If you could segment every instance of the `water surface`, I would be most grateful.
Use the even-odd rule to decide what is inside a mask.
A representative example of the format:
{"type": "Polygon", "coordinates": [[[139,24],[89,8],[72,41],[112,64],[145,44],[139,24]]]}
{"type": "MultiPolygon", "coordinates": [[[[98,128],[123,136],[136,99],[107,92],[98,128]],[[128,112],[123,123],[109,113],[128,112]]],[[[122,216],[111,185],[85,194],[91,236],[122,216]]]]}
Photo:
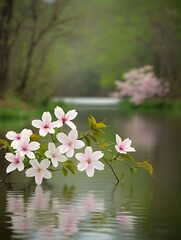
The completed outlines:
{"type": "MultiPolygon", "coordinates": [[[[94,178],[88,178],[84,172],[79,173],[75,176],[70,174],[65,179],[60,172],[53,173],[53,179],[43,182],[42,186],[36,186],[33,179],[25,178],[24,173],[15,172],[7,179],[7,183],[0,182],[1,201],[0,208],[0,227],[2,239],[111,239],[115,240],[124,239],[181,239],[181,196],[180,189],[181,177],[180,173],[181,165],[181,149],[180,145],[181,127],[181,119],[160,113],[148,115],[134,113],[126,114],[114,109],[104,110],[91,108],[80,110],[76,122],[78,129],[87,129],[87,116],[91,113],[100,121],[104,119],[110,127],[106,130],[106,136],[110,142],[115,140],[115,133],[119,134],[123,139],[128,137],[132,140],[137,152],[132,154],[137,161],[149,160],[153,165],[155,170],[155,174],[154,178],[150,177],[144,170],[140,170],[136,175],[131,176],[130,172],[122,165],[116,163],[115,168],[119,177],[124,175],[124,181],[117,185],[114,177],[110,169],[106,167],[105,171],[96,171],[94,178]]],[[[19,131],[27,125],[24,123],[12,123],[12,130],[19,131]]],[[[7,164],[3,158],[2,152],[0,173],[1,179],[4,174],[7,164]]],[[[10,129],[11,123],[6,124],[1,123],[1,137],[10,129]]]]}

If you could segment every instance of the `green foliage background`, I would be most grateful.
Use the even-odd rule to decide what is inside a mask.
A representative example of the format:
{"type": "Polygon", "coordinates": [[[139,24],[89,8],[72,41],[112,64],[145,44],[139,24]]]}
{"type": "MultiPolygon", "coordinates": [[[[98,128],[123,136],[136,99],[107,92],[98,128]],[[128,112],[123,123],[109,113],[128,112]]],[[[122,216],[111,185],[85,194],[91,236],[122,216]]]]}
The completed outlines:
{"type": "MultiPolygon", "coordinates": [[[[17,95],[26,101],[40,103],[46,101],[49,97],[57,95],[62,96],[103,96],[107,95],[114,90],[114,81],[117,79],[122,79],[122,75],[130,69],[150,64],[154,66],[157,75],[164,81],[168,81],[171,85],[170,97],[180,97],[181,89],[180,79],[181,77],[181,50],[180,46],[181,38],[181,2],[178,0],[153,0],[153,1],[141,0],[70,0],[66,2],[62,0],[56,0],[53,4],[49,4],[42,0],[37,1],[31,0],[24,1],[18,0],[14,2],[13,15],[15,20],[19,19],[22,24],[18,38],[10,54],[10,58],[8,78],[8,84],[4,92],[17,95]],[[21,78],[27,61],[27,54],[32,33],[33,25],[31,9],[33,3],[38,17],[36,33],[51,22],[53,7],[57,3],[56,26],[52,25],[35,48],[31,62],[31,69],[28,76],[28,80],[25,88],[18,93],[17,88],[21,78]],[[27,14],[21,14],[26,10],[27,14]]],[[[13,29],[13,20],[10,26],[13,29]]],[[[0,7],[3,8],[3,0],[0,7]]],[[[0,83],[3,84],[2,78],[0,83]]]]}

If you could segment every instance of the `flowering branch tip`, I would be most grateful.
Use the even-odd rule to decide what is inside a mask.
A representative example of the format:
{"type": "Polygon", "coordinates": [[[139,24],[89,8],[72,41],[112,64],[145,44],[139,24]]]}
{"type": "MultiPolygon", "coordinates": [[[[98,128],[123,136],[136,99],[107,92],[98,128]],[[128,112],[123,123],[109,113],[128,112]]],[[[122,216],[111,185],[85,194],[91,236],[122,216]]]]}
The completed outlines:
{"type": "Polygon", "coordinates": [[[76,118],[78,114],[76,110],[71,110],[66,113],[64,111],[61,107],[57,106],[54,110],[56,120],[52,120],[53,118],[49,111],[42,114],[41,120],[38,119],[32,120],[32,126],[38,129],[38,134],[34,134],[31,129],[24,129],[19,133],[12,131],[7,132],[6,137],[9,141],[0,139],[1,148],[7,148],[8,151],[5,155],[5,159],[10,162],[6,170],[6,174],[2,181],[6,180],[7,176],[15,170],[21,171],[25,171],[26,177],[34,177],[36,185],[41,185],[44,179],[52,179],[52,174],[51,172],[59,170],[66,176],[70,172],[74,174],[77,170],[81,172],[85,171],[88,177],[93,177],[96,170],[101,171],[105,169],[105,165],[104,162],[109,166],[119,184],[120,181],[111,163],[118,160],[121,154],[121,161],[126,161],[126,159],[132,159],[133,166],[131,166],[125,162],[130,168],[134,169],[141,167],[148,169],[149,167],[149,174],[153,172],[149,163],[144,162],[139,164],[134,161],[133,158],[128,155],[127,152],[135,152],[136,150],[131,146],[132,142],[128,137],[124,140],[117,134],[115,134],[115,152],[108,148],[111,144],[105,141],[102,136],[103,132],[102,129],[108,126],[103,122],[97,122],[93,116],[88,117],[89,130],[84,133],[79,134],[77,127],[72,121],[76,118]],[[62,130],[65,124],[71,129],[67,134],[62,130]],[[52,141],[46,142],[43,138],[47,136],[49,133],[52,141]],[[94,151],[91,146],[92,142],[98,149],[94,151]],[[111,157],[105,157],[111,153],[111,157]],[[84,148],[83,152],[79,151],[84,148]]]}

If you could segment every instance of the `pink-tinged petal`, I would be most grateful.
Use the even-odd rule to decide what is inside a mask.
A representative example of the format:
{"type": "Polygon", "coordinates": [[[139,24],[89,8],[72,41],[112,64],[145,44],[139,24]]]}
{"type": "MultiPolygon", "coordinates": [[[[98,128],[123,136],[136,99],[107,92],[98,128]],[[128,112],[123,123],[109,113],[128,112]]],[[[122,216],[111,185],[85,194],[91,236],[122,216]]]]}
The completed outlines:
{"type": "Polygon", "coordinates": [[[58,162],[57,159],[53,158],[52,157],[51,161],[54,167],[57,167],[58,166],[58,162]]]}
{"type": "Polygon", "coordinates": [[[29,143],[29,150],[34,151],[38,149],[39,149],[40,145],[40,143],[34,141],[34,142],[29,143]]]}
{"type": "Polygon", "coordinates": [[[33,126],[37,128],[42,128],[43,124],[41,120],[32,120],[32,126],[33,126]]]}
{"type": "Polygon", "coordinates": [[[89,146],[85,148],[85,154],[87,158],[92,158],[92,152],[93,152],[91,147],[89,146]]]}
{"type": "Polygon", "coordinates": [[[57,106],[55,109],[54,114],[55,112],[55,116],[59,119],[63,117],[62,116],[66,115],[65,114],[62,108],[61,108],[57,106]]]}
{"type": "Polygon", "coordinates": [[[64,126],[63,125],[62,121],[58,120],[54,122],[54,127],[58,127],[57,128],[64,126]]]}
{"type": "Polygon", "coordinates": [[[104,164],[103,163],[99,161],[95,161],[94,164],[93,164],[95,169],[100,170],[104,170],[104,164]]]}
{"type": "Polygon", "coordinates": [[[13,163],[10,163],[6,170],[7,173],[14,171],[17,167],[17,164],[12,162],[13,163]]]}
{"type": "Polygon", "coordinates": [[[35,154],[33,152],[29,151],[28,151],[24,154],[26,154],[28,158],[33,159],[35,158],[35,154]]]}
{"type": "Polygon", "coordinates": [[[24,160],[24,156],[20,156],[20,154],[19,153],[15,153],[17,154],[15,155],[19,157],[19,161],[23,162],[22,161],[24,160]]]}
{"type": "Polygon", "coordinates": [[[29,161],[32,166],[32,167],[36,169],[37,167],[38,169],[40,165],[39,162],[35,159],[33,159],[29,161]]]}
{"type": "Polygon", "coordinates": [[[6,138],[10,140],[12,140],[16,139],[17,133],[13,131],[8,131],[6,135],[6,138]]]}
{"type": "Polygon", "coordinates": [[[66,156],[69,158],[73,157],[74,153],[74,149],[72,148],[68,148],[70,149],[66,152],[66,156]]]}
{"type": "Polygon", "coordinates": [[[57,159],[56,157],[57,161],[61,162],[65,162],[67,159],[67,157],[63,155],[59,155],[58,157],[57,155],[57,159]]]}
{"type": "Polygon", "coordinates": [[[117,152],[122,153],[127,153],[125,151],[121,150],[119,146],[117,145],[115,145],[115,148],[117,152]]]}
{"type": "Polygon", "coordinates": [[[45,137],[48,133],[48,130],[43,128],[42,127],[39,131],[40,136],[41,136],[45,137]]]}
{"type": "Polygon", "coordinates": [[[67,143],[68,142],[68,138],[66,134],[62,133],[58,133],[57,136],[58,141],[61,143],[67,143]]]}
{"type": "Polygon", "coordinates": [[[92,158],[94,161],[98,160],[103,157],[104,154],[100,151],[96,151],[92,153],[92,158]]]}
{"type": "Polygon", "coordinates": [[[86,172],[88,177],[92,177],[94,175],[94,171],[95,171],[93,166],[91,165],[93,164],[89,164],[87,168],[86,167],[86,172]]]}
{"type": "Polygon", "coordinates": [[[77,153],[75,156],[77,160],[81,161],[85,161],[86,159],[85,154],[81,153],[77,153]]]}
{"type": "Polygon", "coordinates": [[[66,121],[65,123],[72,129],[76,129],[77,128],[75,124],[74,123],[70,121],[66,121]]]}
{"type": "Polygon", "coordinates": [[[13,142],[12,140],[11,146],[15,149],[17,149],[19,145],[20,141],[21,140],[14,140],[13,142]]]}
{"type": "Polygon", "coordinates": [[[118,145],[123,142],[122,141],[122,140],[120,136],[116,134],[116,141],[118,145]]]}
{"type": "Polygon", "coordinates": [[[52,117],[50,113],[51,112],[44,112],[42,116],[42,121],[45,123],[50,123],[52,121],[52,117]]]}
{"type": "Polygon", "coordinates": [[[76,140],[73,144],[73,146],[75,149],[79,149],[85,146],[85,143],[84,142],[80,140],[76,140]]]}
{"type": "Polygon", "coordinates": [[[22,151],[19,151],[20,156],[22,157],[26,155],[26,152],[22,151]]]}
{"type": "Polygon", "coordinates": [[[81,161],[83,162],[79,162],[77,166],[77,169],[80,171],[84,171],[88,166],[88,162],[86,161],[81,161]]]}
{"type": "Polygon", "coordinates": [[[7,153],[6,152],[5,157],[9,162],[14,162],[15,156],[11,153],[7,153]]]}
{"type": "Polygon", "coordinates": [[[43,173],[39,172],[35,174],[35,181],[37,185],[41,185],[43,178],[42,174],[43,173]]]}
{"type": "Polygon", "coordinates": [[[52,175],[50,171],[46,170],[45,169],[42,173],[43,177],[47,179],[51,179],[52,177],[52,175]]]}
{"type": "Polygon", "coordinates": [[[54,143],[53,142],[49,142],[48,145],[48,149],[50,152],[54,152],[56,148],[54,143]]]}
{"type": "Polygon", "coordinates": [[[17,167],[19,171],[23,171],[24,169],[24,165],[21,161],[18,165],[18,167],[17,167]]]}
{"type": "Polygon", "coordinates": [[[78,131],[75,129],[73,129],[69,132],[68,137],[71,141],[72,139],[72,141],[77,139],[78,137],[78,131]]]}
{"type": "Polygon", "coordinates": [[[30,136],[25,135],[27,136],[23,135],[20,141],[20,143],[24,145],[28,145],[30,141],[30,136]]]}
{"type": "Polygon", "coordinates": [[[57,121],[53,121],[52,123],[51,121],[51,127],[54,128],[60,127],[64,124],[61,123],[58,123],[57,125],[57,121]]]}
{"type": "Polygon", "coordinates": [[[45,159],[41,161],[40,164],[41,168],[43,169],[47,169],[50,165],[50,161],[47,159],[45,159]]]}
{"type": "Polygon", "coordinates": [[[26,128],[21,131],[21,136],[26,135],[24,136],[29,136],[29,137],[33,134],[32,130],[28,129],[27,130],[26,128]]]}
{"type": "Polygon", "coordinates": [[[135,152],[136,150],[132,147],[127,147],[126,150],[128,152],[135,152]]]}
{"type": "MultiPolygon", "coordinates": [[[[25,173],[27,177],[34,177],[36,172],[36,169],[32,168],[28,168],[30,169],[27,169],[25,173]]],[[[33,161],[33,160],[32,159],[32,161],[33,161]]]]}
{"type": "Polygon", "coordinates": [[[122,142],[122,146],[126,147],[131,145],[132,141],[128,138],[127,138],[122,142]]]}
{"type": "Polygon", "coordinates": [[[55,132],[56,131],[52,128],[49,128],[48,131],[49,133],[54,134],[55,132]]]}
{"type": "Polygon", "coordinates": [[[66,113],[65,117],[69,120],[72,120],[76,117],[78,113],[77,114],[76,110],[70,110],[66,113]]]}
{"type": "Polygon", "coordinates": [[[48,150],[45,152],[45,156],[48,158],[51,158],[52,156],[51,152],[48,150]]]}
{"type": "Polygon", "coordinates": [[[69,146],[67,145],[63,145],[59,146],[59,150],[61,154],[62,152],[62,154],[67,152],[69,150],[69,146]]]}

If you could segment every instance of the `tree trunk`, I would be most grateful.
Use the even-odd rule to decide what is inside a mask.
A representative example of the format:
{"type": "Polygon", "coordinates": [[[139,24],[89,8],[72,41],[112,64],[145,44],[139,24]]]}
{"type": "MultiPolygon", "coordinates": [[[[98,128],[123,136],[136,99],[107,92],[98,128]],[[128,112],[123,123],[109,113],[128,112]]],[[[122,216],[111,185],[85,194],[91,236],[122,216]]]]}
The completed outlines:
{"type": "Polygon", "coordinates": [[[9,62],[11,50],[10,42],[11,34],[11,24],[13,9],[14,0],[9,0],[7,1],[5,0],[0,10],[1,15],[0,18],[0,85],[1,89],[0,94],[0,98],[3,98],[8,87],[8,80],[9,62]]]}

